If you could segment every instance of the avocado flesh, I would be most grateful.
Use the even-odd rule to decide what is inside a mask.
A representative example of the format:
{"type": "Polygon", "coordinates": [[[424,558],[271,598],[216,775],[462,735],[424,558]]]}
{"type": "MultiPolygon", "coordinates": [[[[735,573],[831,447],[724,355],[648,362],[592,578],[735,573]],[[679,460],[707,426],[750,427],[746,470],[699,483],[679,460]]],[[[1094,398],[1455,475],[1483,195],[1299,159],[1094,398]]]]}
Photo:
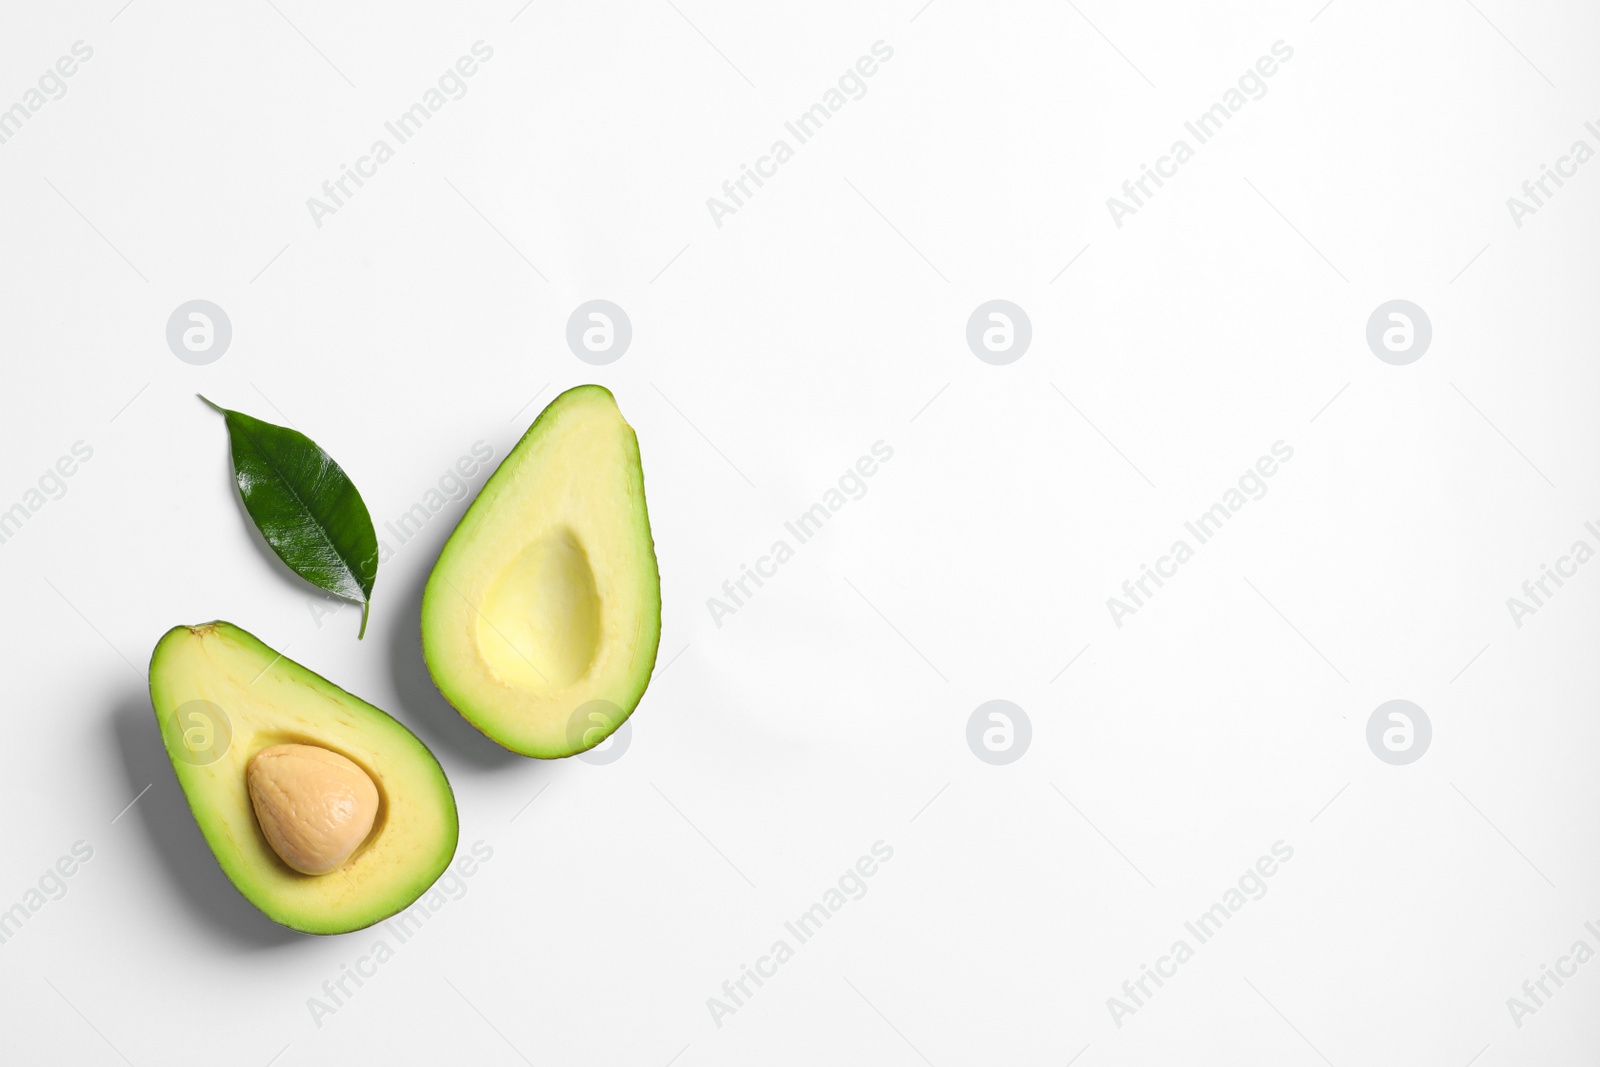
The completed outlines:
{"type": "Polygon", "coordinates": [[[598,745],[632,713],[650,680],[660,636],[660,582],[646,505],[637,439],[607,389],[591,384],[566,391],[551,402],[485,484],[444,547],[424,589],[421,628],[424,657],[439,691],[480,731],[511,751],[538,758],[562,758],[598,745]]]}
{"type": "Polygon", "coordinates": [[[411,732],[391,717],[271,649],[249,633],[224,621],[169,630],[155,647],[149,672],[151,697],[167,752],[200,830],[224,872],[242,894],[273,921],[306,933],[331,934],[361,929],[405,909],[428,889],[450,862],[457,844],[458,824],[454,795],[436,758],[411,732]],[[377,787],[380,804],[371,834],[337,870],[318,876],[299,874],[282,861],[263,836],[247,789],[246,768],[254,754],[275,744],[312,744],[344,755],[363,769],[377,787]],[[227,749],[213,756],[194,719],[195,701],[205,701],[225,714],[227,749]]]}

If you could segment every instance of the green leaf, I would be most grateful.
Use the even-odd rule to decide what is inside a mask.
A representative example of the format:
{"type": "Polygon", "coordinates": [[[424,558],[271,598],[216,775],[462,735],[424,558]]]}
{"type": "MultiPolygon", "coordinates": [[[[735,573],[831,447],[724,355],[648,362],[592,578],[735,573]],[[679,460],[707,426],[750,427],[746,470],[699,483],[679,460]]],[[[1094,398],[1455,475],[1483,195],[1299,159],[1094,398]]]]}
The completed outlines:
{"type": "Polygon", "coordinates": [[[318,445],[299,432],[220,407],[202,396],[203,401],[226,417],[237,484],[246,509],[270,547],[297,574],[319,588],[362,605],[360,636],[364,636],[378,563],[379,550],[373,523],[361,496],[341,467],[318,445]]]}

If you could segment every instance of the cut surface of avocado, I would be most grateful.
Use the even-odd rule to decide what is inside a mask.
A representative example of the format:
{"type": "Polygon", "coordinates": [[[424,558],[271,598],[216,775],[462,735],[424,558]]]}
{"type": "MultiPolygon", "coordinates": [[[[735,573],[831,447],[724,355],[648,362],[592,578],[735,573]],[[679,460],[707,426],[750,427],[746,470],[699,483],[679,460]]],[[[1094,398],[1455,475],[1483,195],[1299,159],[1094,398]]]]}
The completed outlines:
{"type": "Polygon", "coordinates": [[[607,389],[591,384],[566,391],[551,402],[485,484],[444,547],[424,589],[421,628],[424,657],[439,691],[482,733],[512,751],[539,758],[560,758],[597,746],[632,713],[650,680],[660,636],[660,584],[646,504],[637,438],[607,389]]]}
{"type": "Polygon", "coordinates": [[[451,787],[433,754],[402,724],[227,622],[215,622],[169,630],[155,647],[149,673],[152,702],[167,751],[198,826],[224,872],[246,898],[275,922],[307,933],[332,934],[364,928],[406,908],[427,890],[452,860],[458,837],[457,811],[451,787]],[[262,828],[262,753],[267,759],[285,752],[322,763],[361,791],[360,774],[376,789],[376,811],[340,811],[337,797],[321,797],[335,808],[320,812],[323,824],[292,825],[292,819],[316,817],[295,808],[309,798],[294,791],[317,787],[316,772],[278,773],[274,784],[290,791],[278,801],[277,819],[291,822],[269,827],[276,842],[288,835],[314,854],[324,836],[342,830],[335,820],[351,815],[361,820],[360,843],[343,842],[326,872],[309,875],[291,867],[262,828]]]}

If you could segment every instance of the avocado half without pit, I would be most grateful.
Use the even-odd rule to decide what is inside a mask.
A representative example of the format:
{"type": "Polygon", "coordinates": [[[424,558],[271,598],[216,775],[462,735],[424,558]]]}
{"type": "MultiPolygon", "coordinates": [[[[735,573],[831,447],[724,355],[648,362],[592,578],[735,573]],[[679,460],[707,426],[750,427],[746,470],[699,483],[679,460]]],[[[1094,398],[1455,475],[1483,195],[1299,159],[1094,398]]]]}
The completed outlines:
{"type": "Polygon", "coordinates": [[[226,621],[169,630],[155,648],[149,674],[152,701],[167,752],[198,826],[224,872],[245,897],[276,923],[313,934],[341,933],[369,926],[408,907],[432,885],[453,857],[459,832],[454,795],[436,758],[406,727],[226,621]]]}
{"type": "Polygon", "coordinates": [[[646,505],[637,437],[606,388],[589,384],[563,392],[548,405],[486,483],[446,543],[425,587],[420,630],[425,660],[439,691],[472,725],[505,748],[530,757],[560,758],[600,745],[633,712],[650,680],[660,637],[660,580],[646,505]]]}

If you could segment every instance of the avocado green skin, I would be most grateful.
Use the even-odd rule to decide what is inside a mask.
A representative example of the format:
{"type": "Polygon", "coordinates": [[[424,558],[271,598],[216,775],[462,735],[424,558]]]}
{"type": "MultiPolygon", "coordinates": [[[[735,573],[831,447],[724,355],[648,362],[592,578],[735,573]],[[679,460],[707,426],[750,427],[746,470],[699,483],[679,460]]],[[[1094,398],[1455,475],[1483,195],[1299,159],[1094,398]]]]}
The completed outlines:
{"type": "MultiPolygon", "coordinates": [[[[465,538],[463,531],[474,510],[493,496],[492,489],[513,470],[523,451],[538,438],[566,403],[594,395],[602,396],[615,408],[615,396],[601,384],[585,384],[564,390],[543,409],[485,483],[445,543],[426,583],[421,608],[421,626],[424,661],[437,690],[477,731],[507,750],[536,759],[560,759],[581,753],[599,745],[629,719],[649,686],[659,654],[659,639],[662,617],[658,563],[653,572],[654,604],[648,620],[656,635],[653,651],[632,678],[623,698],[615,702],[623,715],[604,735],[592,730],[596,735],[586,743],[549,747],[518,744],[496,734],[483,720],[493,717],[454,690],[445,676],[446,669],[429,650],[427,636],[431,626],[439,625],[451,605],[438,579],[465,538]]],[[[631,451],[631,471],[637,493],[642,535],[649,544],[652,563],[656,560],[644,489],[644,478],[636,434],[629,428],[631,451]]]]}
{"type": "MultiPolygon", "coordinates": [[[[148,673],[151,701],[167,753],[194,820],[222,870],[237,890],[273,922],[305,934],[330,935],[365,929],[406,909],[426,892],[449,866],[459,839],[459,821],[453,789],[434,755],[402,723],[271,648],[248,632],[228,622],[216,621],[194,626],[176,626],[163,635],[153,651],[148,673]],[[269,862],[282,868],[263,871],[251,869],[263,860],[246,855],[235,843],[239,818],[231,829],[208,791],[207,776],[177,754],[182,742],[171,719],[175,706],[166,660],[180,655],[183,643],[197,634],[214,632],[241,650],[257,653],[266,671],[282,672],[359,720],[363,729],[382,731],[408,758],[442,814],[442,832],[432,852],[421,859],[402,886],[340,915],[321,915],[271,899],[262,887],[267,877],[282,878],[289,869],[268,852],[269,862]]],[[[249,741],[235,730],[231,745],[248,745],[249,741]]],[[[253,808],[245,814],[257,834],[253,808]]],[[[315,731],[306,731],[308,741],[317,741],[315,731]]],[[[341,877],[335,872],[318,878],[341,877]]]]}

